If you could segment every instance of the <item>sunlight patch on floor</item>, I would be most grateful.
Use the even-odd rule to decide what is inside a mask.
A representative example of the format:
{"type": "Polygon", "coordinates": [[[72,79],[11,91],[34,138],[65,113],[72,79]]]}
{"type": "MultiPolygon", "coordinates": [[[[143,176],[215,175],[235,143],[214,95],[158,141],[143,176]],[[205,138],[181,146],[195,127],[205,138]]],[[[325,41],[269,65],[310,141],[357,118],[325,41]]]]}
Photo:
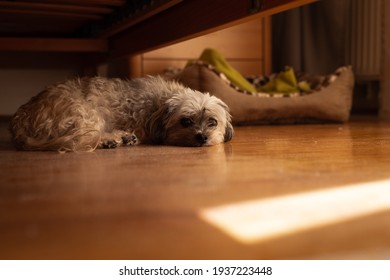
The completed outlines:
{"type": "Polygon", "coordinates": [[[245,243],[253,243],[314,228],[338,223],[390,209],[390,180],[374,182],[316,191],[283,196],[271,198],[248,201],[203,209],[199,213],[201,219],[220,229],[239,241],[245,243]]]}

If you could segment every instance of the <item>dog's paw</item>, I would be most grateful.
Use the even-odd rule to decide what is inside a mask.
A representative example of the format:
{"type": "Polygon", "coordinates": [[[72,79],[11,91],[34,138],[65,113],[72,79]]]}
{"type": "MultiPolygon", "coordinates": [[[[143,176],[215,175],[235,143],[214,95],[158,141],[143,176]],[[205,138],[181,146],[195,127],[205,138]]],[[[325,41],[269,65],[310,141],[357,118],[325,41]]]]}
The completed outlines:
{"type": "Polygon", "coordinates": [[[100,143],[99,147],[105,149],[112,149],[117,147],[118,145],[117,141],[113,140],[105,140],[100,143]]]}
{"type": "Polygon", "coordinates": [[[139,142],[137,138],[134,133],[127,132],[125,131],[120,131],[119,130],[109,133],[105,133],[102,138],[98,147],[101,148],[106,149],[110,149],[115,148],[119,146],[126,146],[135,145],[139,142]]]}
{"type": "Polygon", "coordinates": [[[122,136],[122,145],[126,146],[129,145],[134,145],[138,144],[138,140],[136,136],[134,134],[130,134],[126,133],[126,134],[122,136]]]}

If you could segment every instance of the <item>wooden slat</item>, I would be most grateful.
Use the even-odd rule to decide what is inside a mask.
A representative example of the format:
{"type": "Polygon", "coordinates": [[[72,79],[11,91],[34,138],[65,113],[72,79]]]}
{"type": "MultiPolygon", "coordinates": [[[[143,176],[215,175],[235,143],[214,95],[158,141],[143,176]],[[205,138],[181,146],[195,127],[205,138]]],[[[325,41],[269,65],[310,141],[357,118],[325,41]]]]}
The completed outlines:
{"type": "Polygon", "coordinates": [[[130,17],[130,18],[126,20],[101,33],[99,37],[102,38],[106,38],[118,33],[139,23],[140,22],[145,20],[165,10],[170,8],[175,5],[183,1],[184,0],[159,0],[161,1],[156,1],[156,3],[150,8],[152,9],[147,9],[146,11],[142,11],[134,17],[130,17]]]}
{"type": "Polygon", "coordinates": [[[267,1],[267,5],[259,11],[255,13],[251,10],[250,1],[234,0],[227,1],[223,0],[216,0],[212,1],[204,0],[187,0],[175,6],[170,9],[151,18],[147,21],[141,22],[136,26],[125,31],[110,38],[110,47],[112,50],[112,56],[116,57],[139,53],[182,41],[202,35],[246,21],[253,19],[260,16],[264,16],[316,1],[314,0],[278,0],[279,6],[273,6],[272,2],[267,1]]]}
{"type": "Polygon", "coordinates": [[[110,8],[98,6],[92,6],[70,5],[59,4],[39,3],[13,2],[0,2],[0,14],[2,9],[9,10],[23,10],[46,11],[52,11],[59,12],[76,13],[99,14],[108,14],[112,12],[112,9],[110,8]]]}
{"type": "Polygon", "coordinates": [[[22,15],[26,15],[45,16],[53,17],[72,18],[80,19],[97,20],[101,20],[103,16],[92,14],[73,13],[54,11],[40,11],[36,10],[20,9],[19,10],[15,9],[0,9],[0,14],[22,15]]]}
{"type": "Polygon", "coordinates": [[[32,0],[23,0],[23,2],[46,3],[63,4],[67,4],[86,5],[96,5],[115,6],[121,6],[125,4],[127,0],[38,0],[40,1],[32,0]]]}
{"type": "Polygon", "coordinates": [[[24,52],[29,51],[58,52],[107,52],[108,48],[107,45],[107,41],[102,39],[68,39],[28,38],[0,38],[0,51],[19,51],[24,52]]]}
{"type": "Polygon", "coordinates": [[[271,44],[272,38],[272,25],[271,18],[270,16],[268,17],[264,17],[262,20],[263,28],[262,39],[261,39],[263,43],[263,59],[264,61],[262,65],[263,65],[262,73],[266,75],[270,75],[272,72],[272,42],[271,44]],[[265,43],[268,42],[270,43],[265,43]]]}
{"type": "Polygon", "coordinates": [[[268,73],[264,71],[270,67],[264,63],[270,63],[268,55],[265,51],[270,43],[269,39],[265,38],[266,31],[264,21],[270,17],[257,19],[199,37],[142,54],[143,62],[143,75],[152,74],[161,74],[163,70],[169,67],[183,68],[189,60],[197,59],[205,48],[214,48],[220,51],[231,65],[243,75],[256,75],[268,73]]]}
{"type": "Polygon", "coordinates": [[[25,38],[69,38],[77,32],[89,20],[84,18],[66,17],[51,16],[27,15],[21,14],[17,15],[13,14],[1,14],[0,36],[5,38],[9,37],[18,38],[24,37],[25,38]]]}
{"type": "Polygon", "coordinates": [[[235,59],[239,58],[244,59],[262,59],[263,55],[262,54],[263,42],[261,36],[264,30],[263,31],[262,19],[258,19],[215,32],[176,44],[150,52],[144,53],[143,55],[145,59],[167,59],[169,58],[186,60],[198,58],[203,50],[206,48],[214,48],[222,51],[224,56],[228,59],[235,59]]]}

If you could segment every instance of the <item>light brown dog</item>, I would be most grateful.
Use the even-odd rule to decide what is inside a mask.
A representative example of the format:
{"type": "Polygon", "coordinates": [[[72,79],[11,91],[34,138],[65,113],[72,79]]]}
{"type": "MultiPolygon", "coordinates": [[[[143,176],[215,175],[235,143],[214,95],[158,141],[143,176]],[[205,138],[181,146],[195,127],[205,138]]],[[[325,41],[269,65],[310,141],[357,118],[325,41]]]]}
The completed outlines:
{"type": "Polygon", "coordinates": [[[113,148],[119,145],[131,145],[140,142],[150,144],[156,144],[186,146],[205,146],[214,145],[231,139],[233,135],[233,128],[231,124],[231,118],[227,105],[218,98],[187,88],[176,82],[165,80],[157,76],[148,77],[130,80],[110,79],[99,77],[70,80],[47,88],[18,109],[11,122],[10,128],[14,142],[18,148],[28,150],[89,151],[99,148],[113,148]]]}

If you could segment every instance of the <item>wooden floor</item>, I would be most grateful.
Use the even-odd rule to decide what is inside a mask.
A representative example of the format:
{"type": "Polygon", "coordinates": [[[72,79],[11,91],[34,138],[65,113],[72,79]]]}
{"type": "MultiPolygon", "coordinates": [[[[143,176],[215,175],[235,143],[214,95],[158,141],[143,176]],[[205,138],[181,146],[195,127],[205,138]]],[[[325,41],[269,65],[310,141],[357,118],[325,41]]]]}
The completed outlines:
{"type": "Polygon", "coordinates": [[[390,124],[373,120],[358,120],[345,124],[237,127],[233,141],[219,146],[204,148],[192,148],[145,146],[100,150],[90,153],[20,152],[13,149],[4,125],[0,133],[0,258],[5,259],[344,259],[390,259],[390,124]]]}

